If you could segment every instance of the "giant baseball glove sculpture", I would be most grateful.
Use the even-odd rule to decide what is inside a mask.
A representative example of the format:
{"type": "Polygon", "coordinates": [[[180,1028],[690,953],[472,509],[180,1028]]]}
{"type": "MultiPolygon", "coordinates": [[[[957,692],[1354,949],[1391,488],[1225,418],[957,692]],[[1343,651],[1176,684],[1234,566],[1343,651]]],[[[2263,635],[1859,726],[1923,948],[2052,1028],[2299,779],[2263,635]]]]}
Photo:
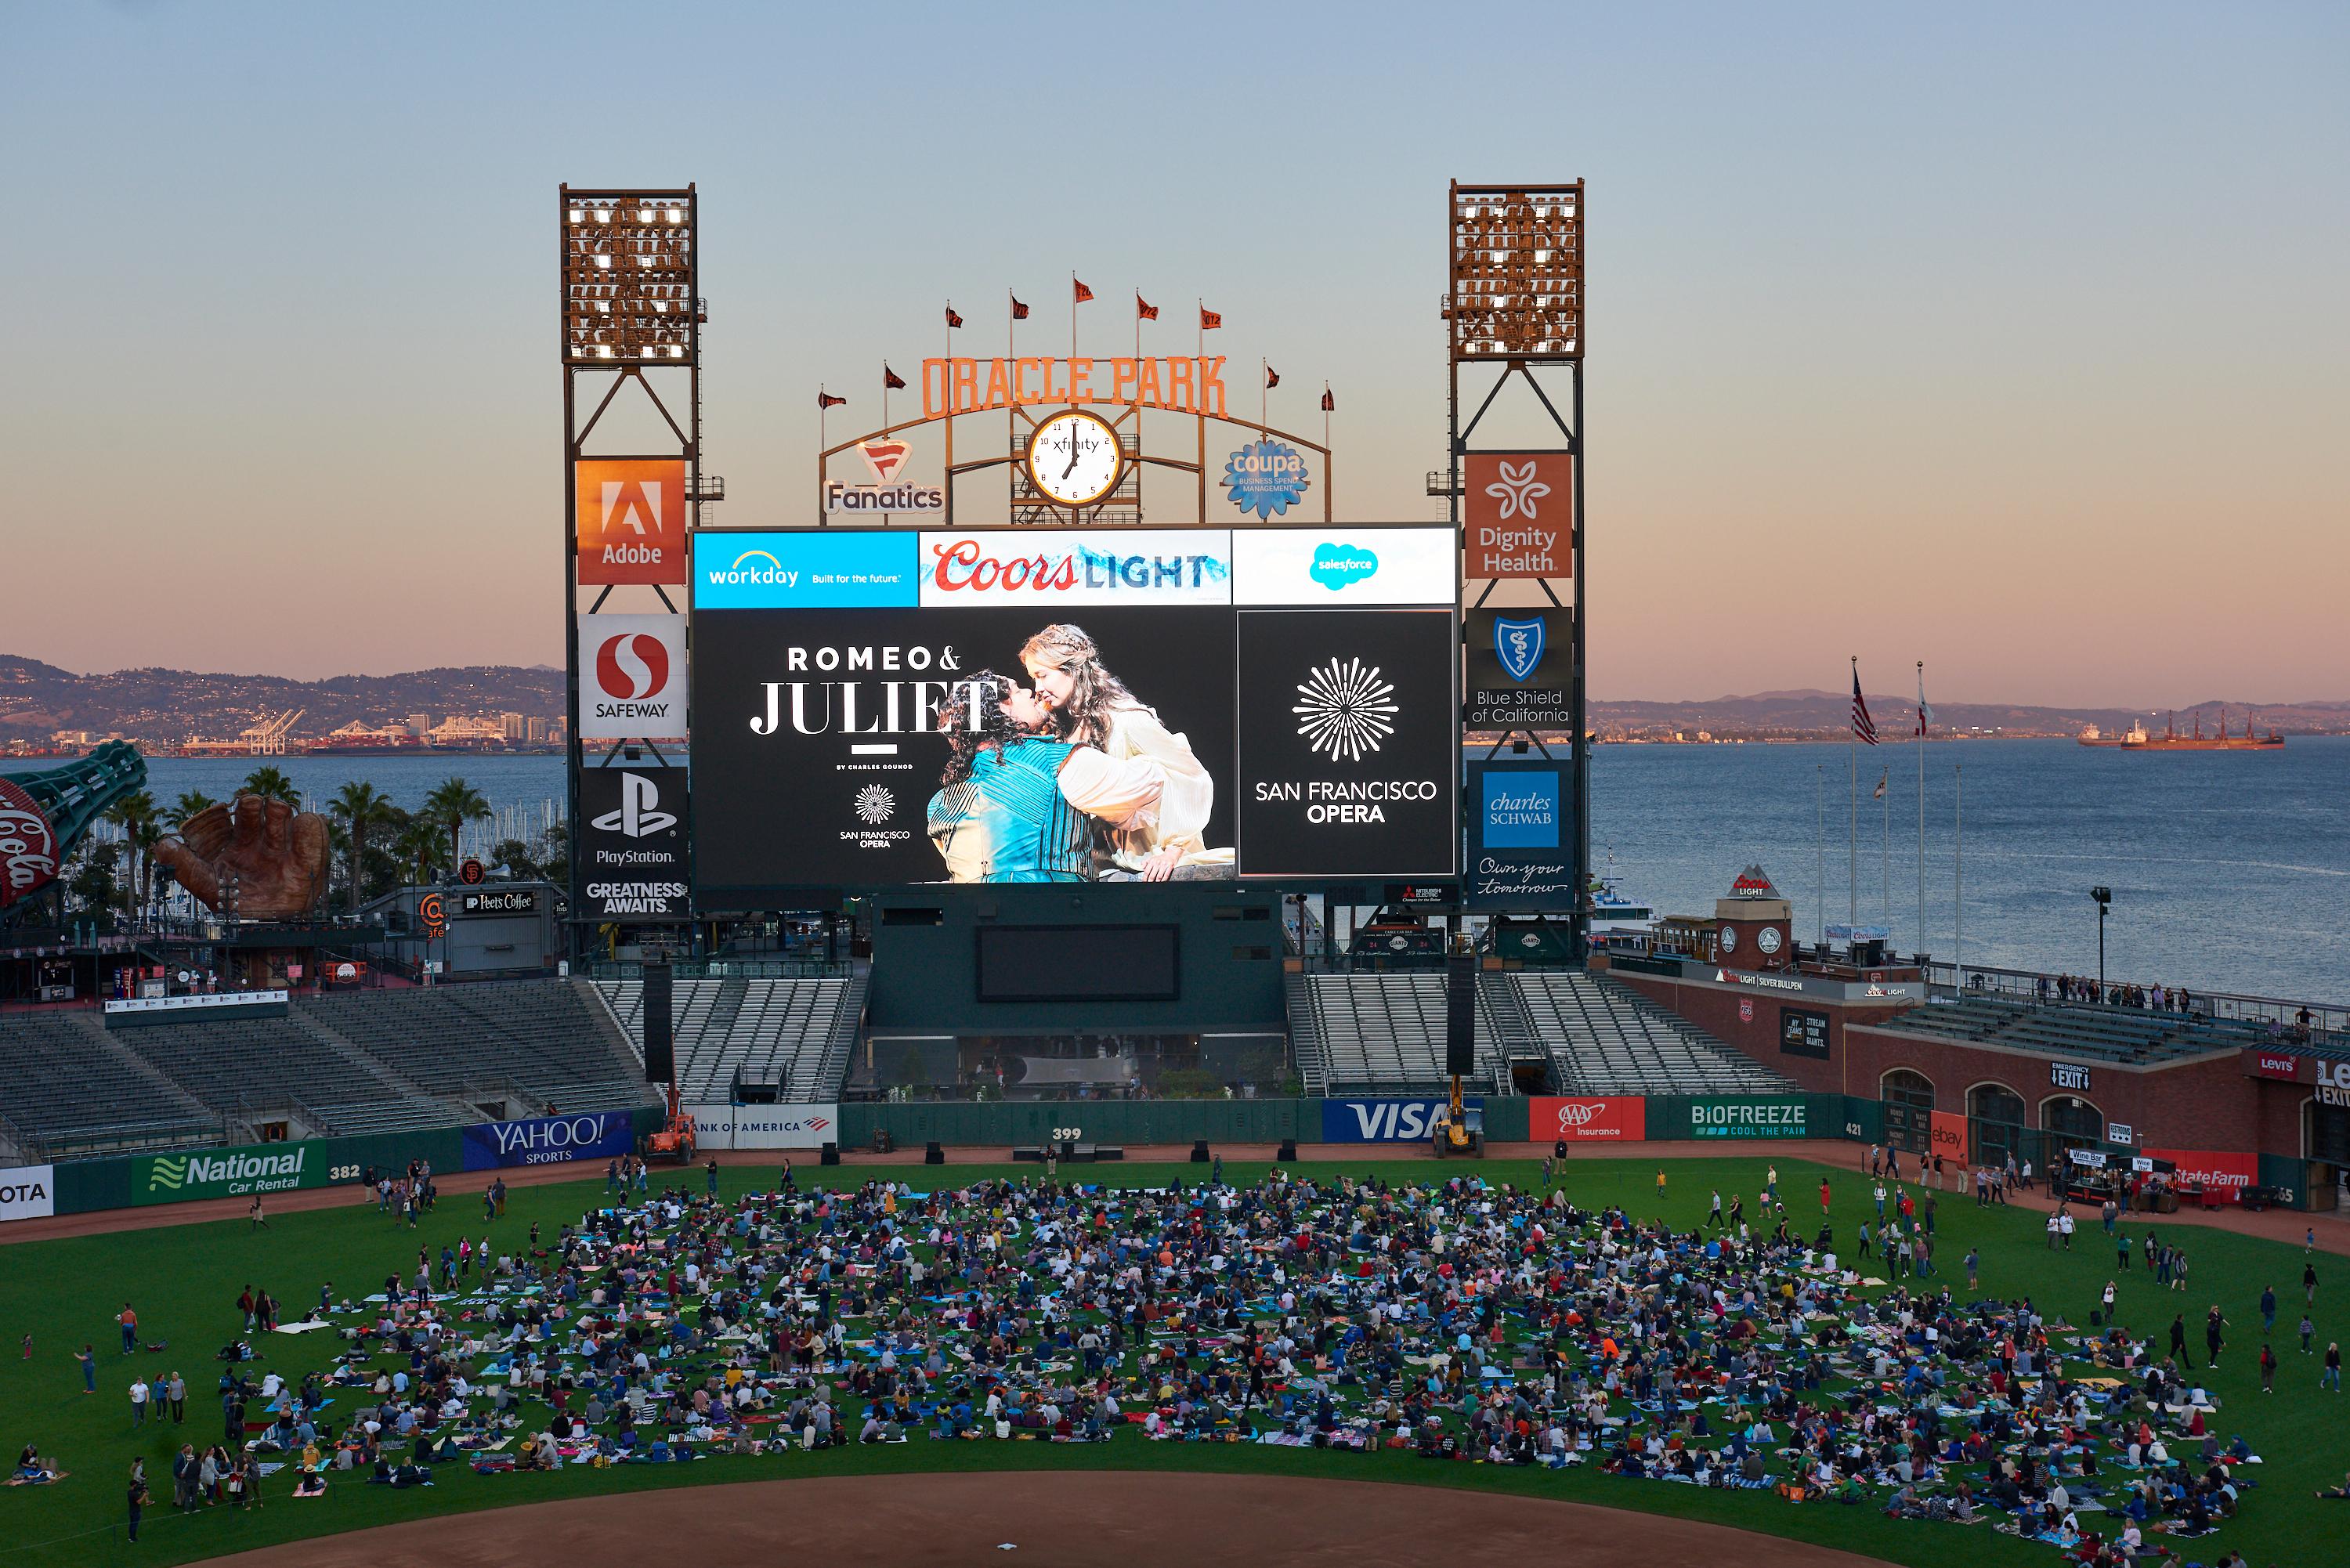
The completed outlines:
{"type": "Polygon", "coordinates": [[[236,914],[245,919],[288,919],[309,915],[326,890],[330,860],[328,825],[321,815],[296,811],[283,801],[244,793],[228,805],[213,805],[182,825],[180,836],[159,842],[151,853],[201,903],[217,911],[222,906],[224,882],[234,880],[236,914]]]}

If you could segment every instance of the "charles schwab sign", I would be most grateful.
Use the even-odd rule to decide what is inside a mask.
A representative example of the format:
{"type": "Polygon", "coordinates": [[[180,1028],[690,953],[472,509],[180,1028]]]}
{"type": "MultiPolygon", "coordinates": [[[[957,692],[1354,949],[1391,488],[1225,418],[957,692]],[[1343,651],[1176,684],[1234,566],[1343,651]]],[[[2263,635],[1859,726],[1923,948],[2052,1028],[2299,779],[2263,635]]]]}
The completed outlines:
{"type": "Polygon", "coordinates": [[[1573,802],[1571,763],[1565,759],[1472,760],[1466,764],[1468,819],[1467,907],[1520,911],[1572,911],[1578,902],[1573,848],[1576,836],[1569,819],[1573,802]]]}

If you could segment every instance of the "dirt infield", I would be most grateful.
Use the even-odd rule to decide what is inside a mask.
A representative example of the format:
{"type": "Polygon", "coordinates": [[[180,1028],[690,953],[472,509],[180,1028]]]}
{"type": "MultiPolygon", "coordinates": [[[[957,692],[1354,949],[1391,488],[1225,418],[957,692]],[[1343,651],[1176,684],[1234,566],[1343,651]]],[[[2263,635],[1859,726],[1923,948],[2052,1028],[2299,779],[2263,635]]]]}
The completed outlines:
{"type": "MultiPolygon", "coordinates": [[[[1679,1160],[1721,1158],[1805,1160],[1858,1173],[1866,1168],[1866,1147],[1834,1138],[1741,1140],[1579,1145],[1561,1169],[1567,1181],[1578,1159],[1679,1160]]],[[[244,1218],[248,1199],[230,1198],[55,1216],[0,1225],[0,1244],[244,1218]]],[[[2350,1212],[2244,1211],[2231,1208],[2211,1212],[2184,1210],[2170,1215],[2132,1213],[2129,1222],[2201,1224],[2297,1243],[2312,1230],[2319,1251],[2350,1256],[2350,1212]]],[[[435,1180],[443,1195],[478,1193],[502,1174],[510,1187],[594,1179],[602,1174],[601,1162],[589,1161],[488,1171],[436,1173],[435,1180]]],[[[1382,1163],[1419,1159],[1440,1165],[1425,1144],[1301,1144],[1298,1163],[1382,1163]]],[[[266,1201],[272,1214],[371,1203],[356,1185],[274,1193],[266,1201]]],[[[778,1168],[786,1153],[804,1180],[821,1178],[815,1150],[711,1153],[722,1167],[778,1168]]],[[[889,1155],[844,1150],[840,1168],[921,1166],[923,1149],[907,1147],[889,1155]]],[[[1183,1168],[1191,1154],[1188,1145],[1128,1147],[1126,1164],[1162,1163],[1183,1168]]],[[[945,1147],[945,1160],[951,1165],[1000,1165],[1009,1162],[1007,1147],[945,1147]]],[[[1275,1145],[1219,1144],[1214,1150],[1230,1162],[1270,1162],[1278,1152],[1275,1145]]],[[[1539,1160],[1551,1151],[1547,1144],[1496,1142],[1487,1147],[1492,1159],[1539,1160]]],[[[2054,1207],[2043,1194],[2018,1193],[2015,1203],[2044,1210],[2054,1207]]],[[[662,1165],[654,1175],[694,1185],[691,1172],[662,1165]]],[[[1088,1166],[1064,1167],[1066,1178],[1083,1180],[1088,1166]]],[[[1454,1161],[1448,1168],[1474,1172],[1479,1162],[1454,1161]]],[[[1945,1192],[1954,1201],[1972,1201],[1963,1194],[1945,1192]]]]}
{"type": "Polygon", "coordinates": [[[1477,1563],[1573,1561],[1580,1568],[1794,1568],[1798,1565],[1862,1568],[1880,1560],[1723,1526],[1507,1494],[1376,1482],[1152,1472],[1063,1473],[1023,1471],[775,1480],[660,1490],[506,1508],[364,1530],[210,1560],[231,1568],[510,1568],[516,1563],[560,1563],[567,1568],[630,1568],[685,1559],[702,1568],[806,1561],[837,1567],[999,1563],[1013,1568],[1184,1568],[1229,1562],[1408,1568],[1461,1561],[1464,1546],[1477,1563]]]}

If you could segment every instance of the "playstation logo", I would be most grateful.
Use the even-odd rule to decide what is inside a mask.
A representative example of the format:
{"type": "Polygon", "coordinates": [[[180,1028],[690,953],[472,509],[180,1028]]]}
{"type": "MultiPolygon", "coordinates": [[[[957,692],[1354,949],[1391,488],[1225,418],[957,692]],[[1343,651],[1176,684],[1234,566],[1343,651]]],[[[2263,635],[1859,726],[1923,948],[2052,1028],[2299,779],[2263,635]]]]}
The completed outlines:
{"type": "Polygon", "coordinates": [[[623,773],[620,777],[621,804],[616,810],[593,819],[592,826],[598,830],[617,833],[638,839],[674,827],[679,820],[674,814],[660,811],[658,789],[650,778],[636,773],[623,773]]]}

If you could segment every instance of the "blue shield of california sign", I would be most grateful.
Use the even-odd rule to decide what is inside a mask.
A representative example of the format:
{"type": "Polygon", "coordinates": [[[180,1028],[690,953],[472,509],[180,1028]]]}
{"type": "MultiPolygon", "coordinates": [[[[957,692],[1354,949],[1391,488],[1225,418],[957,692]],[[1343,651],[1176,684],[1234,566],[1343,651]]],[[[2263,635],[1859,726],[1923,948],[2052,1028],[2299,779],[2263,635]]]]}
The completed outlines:
{"type": "Polygon", "coordinates": [[[1510,679],[1523,684],[1531,679],[1542,661],[1545,642],[1545,623],[1541,617],[1522,620],[1496,618],[1492,625],[1495,658],[1510,679]]]}
{"type": "Polygon", "coordinates": [[[1308,462],[1297,449],[1284,442],[1263,439],[1245,444],[1230,455],[1222,483],[1234,505],[1243,513],[1253,512],[1263,520],[1276,513],[1285,514],[1290,506],[1300,504],[1309,484],[1308,462]]]}

